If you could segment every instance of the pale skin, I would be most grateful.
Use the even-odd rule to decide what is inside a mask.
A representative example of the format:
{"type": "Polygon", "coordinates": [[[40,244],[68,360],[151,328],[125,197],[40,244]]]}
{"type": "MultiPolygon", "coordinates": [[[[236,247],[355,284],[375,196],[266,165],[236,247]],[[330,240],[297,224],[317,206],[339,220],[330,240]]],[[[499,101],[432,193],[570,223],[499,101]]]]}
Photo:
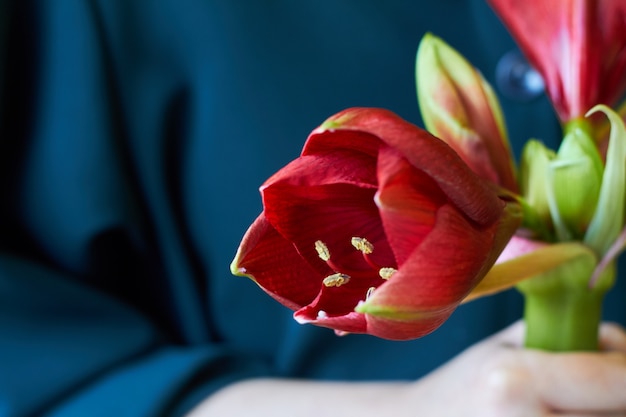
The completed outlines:
{"type": "Polygon", "coordinates": [[[357,415],[361,417],[392,415],[396,417],[413,416],[466,417],[541,417],[564,416],[570,417],[595,416],[609,417],[626,416],[626,331],[618,325],[606,323],[602,325],[600,335],[602,351],[595,353],[550,353],[522,348],[523,334],[523,323],[519,322],[469,348],[437,370],[415,382],[395,382],[391,383],[369,382],[356,383],[352,382],[338,383],[277,379],[257,379],[244,381],[227,386],[208,398],[191,412],[188,417],[228,416],[283,417],[308,417],[357,415]]]}

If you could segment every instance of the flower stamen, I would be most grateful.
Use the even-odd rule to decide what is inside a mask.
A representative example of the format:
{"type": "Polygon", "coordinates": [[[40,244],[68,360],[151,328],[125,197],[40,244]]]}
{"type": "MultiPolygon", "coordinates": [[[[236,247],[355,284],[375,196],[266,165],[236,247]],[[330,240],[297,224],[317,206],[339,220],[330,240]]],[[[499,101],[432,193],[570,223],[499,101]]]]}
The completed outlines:
{"type": "Polygon", "coordinates": [[[391,276],[397,272],[398,271],[394,268],[388,267],[384,267],[379,269],[379,274],[382,279],[387,280],[392,277],[391,276]]]}
{"type": "Polygon", "coordinates": [[[338,287],[345,284],[349,281],[351,277],[349,275],[341,273],[335,273],[324,278],[323,283],[326,287],[338,287]]]}
{"type": "Polygon", "coordinates": [[[315,243],[315,248],[317,252],[319,257],[324,261],[326,262],[330,260],[330,252],[328,248],[322,241],[318,240],[315,243]]]}
{"type": "MultiPolygon", "coordinates": [[[[351,271],[334,263],[331,259],[331,254],[327,245],[320,240],[314,242],[315,249],[318,255],[335,273],[327,276],[322,281],[324,286],[329,287],[339,287],[348,283],[353,276],[362,277],[368,277],[371,272],[357,270],[351,271]],[[345,273],[350,271],[350,275],[345,273]]],[[[374,269],[382,279],[386,280],[390,278],[397,270],[391,267],[382,267],[375,262],[370,258],[370,254],[372,254],[375,246],[365,238],[357,237],[352,237],[351,242],[352,246],[361,252],[366,263],[374,269]]],[[[367,290],[366,300],[376,288],[376,287],[372,287],[367,290]]]]}
{"type": "Polygon", "coordinates": [[[351,242],[354,247],[362,253],[363,258],[369,266],[378,271],[381,267],[377,263],[373,261],[369,255],[373,253],[374,249],[374,245],[365,238],[357,237],[352,237],[351,242]]]}
{"type": "Polygon", "coordinates": [[[354,246],[357,250],[361,251],[364,255],[373,253],[374,247],[374,245],[366,239],[365,238],[357,237],[352,237],[351,242],[352,246],[354,246]]]}

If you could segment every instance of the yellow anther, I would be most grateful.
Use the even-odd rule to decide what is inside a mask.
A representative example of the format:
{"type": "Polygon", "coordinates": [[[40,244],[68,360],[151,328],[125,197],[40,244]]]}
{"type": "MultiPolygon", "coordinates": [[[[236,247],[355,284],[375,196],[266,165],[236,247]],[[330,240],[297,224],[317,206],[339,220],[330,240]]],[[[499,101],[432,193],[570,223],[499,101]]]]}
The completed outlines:
{"type": "Polygon", "coordinates": [[[315,248],[318,254],[318,255],[322,260],[327,261],[330,259],[330,253],[328,248],[322,241],[318,240],[315,243],[315,248]]]}
{"type": "Polygon", "coordinates": [[[372,253],[374,249],[374,245],[366,239],[364,238],[356,237],[352,237],[351,242],[352,245],[358,250],[364,253],[365,254],[370,254],[372,253]]]}
{"type": "Polygon", "coordinates": [[[379,274],[383,279],[388,280],[390,277],[398,271],[394,268],[388,267],[383,267],[385,268],[380,268],[379,273],[379,274]]]}
{"type": "Polygon", "coordinates": [[[345,284],[350,280],[350,276],[345,274],[340,273],[336,273],[324,278],[323,283],[326,287],[338,287],[345,284]]]}
{"type": "Polygon", "coordinates": [[[366,295],[366,300],[368,300],[371,296],[375,290],[377,288],[375,287],[370,287],[367,292],[366,295]]]}

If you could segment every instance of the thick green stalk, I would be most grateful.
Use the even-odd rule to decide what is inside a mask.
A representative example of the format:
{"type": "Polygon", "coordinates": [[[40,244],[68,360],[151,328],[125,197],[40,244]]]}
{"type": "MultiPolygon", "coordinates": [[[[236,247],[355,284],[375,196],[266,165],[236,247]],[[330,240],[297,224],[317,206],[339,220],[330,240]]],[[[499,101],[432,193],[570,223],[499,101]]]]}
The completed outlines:
{"type": "Polygon", "coordinates": [[[598,349],[598,329],[601,318],[602,300],[604,294],[600,294],[596,291],[581,291],[577,292],[565,292],[561,294],[554,294],[526,295],[524,317],[527,328],[525,343],[527,347],[555,351],[564,351],[581,350],[592,351],[598,349]]]}
{"type": "Polygon", "coordinates": [[[615,276],[615,266],[611,265],[605,270],[595,286],[590,289],[588,284],[595,265],[591,264],[585,258],[563,265],[555,270],[520,283],[518,287],[525,297],[525,306],[524,317],[526,325],[526,338],[525,343],[527,347],[553,351],[588,351],[599,350],[598,333],[602,315],[602,305],[604,296],[613,283],[615,276]]]}

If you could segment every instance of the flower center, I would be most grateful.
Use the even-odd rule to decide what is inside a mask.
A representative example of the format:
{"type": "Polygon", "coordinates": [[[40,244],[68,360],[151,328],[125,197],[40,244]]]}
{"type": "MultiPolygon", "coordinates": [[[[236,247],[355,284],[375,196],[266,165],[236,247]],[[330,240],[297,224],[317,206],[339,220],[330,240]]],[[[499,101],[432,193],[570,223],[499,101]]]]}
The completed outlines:
{"type": "MultiPolygon", "coordinates": [[[[315,241],[315,248],[319,257],[335,272],[327,276],[323,279],[323,284],[327,287],[338,287],[347,284],[354,275],[364,274],[359,271],[352,271],[335,263],[331,258],[331,254],[326,244],[319,240],[315,241]]],[[[363,258],[368,265],[377,271],[379,276],[385,280],[389,279],[397,270],[391,267],[382,267],[375,262],[371,256],[374,250],[374,245],[365,238],[357,237],[351,237],[351,244],[355,249],[361,252],[363,258]]],[[[374,287],[371,287],[368,292],[368,297],[373,292],[374,287]]]]}

